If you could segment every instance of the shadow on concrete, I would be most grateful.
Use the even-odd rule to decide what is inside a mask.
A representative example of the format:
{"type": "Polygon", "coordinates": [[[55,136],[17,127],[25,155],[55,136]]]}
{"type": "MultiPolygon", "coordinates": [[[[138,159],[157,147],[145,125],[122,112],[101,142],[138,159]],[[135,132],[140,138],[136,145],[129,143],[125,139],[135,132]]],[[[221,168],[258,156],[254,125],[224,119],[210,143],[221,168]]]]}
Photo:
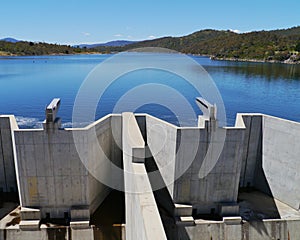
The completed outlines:
{"type": "Polygon", "coordinates": [[[125,198],[124,193],[116,190],[112,190],[112,191],[91,217],[90,223],[100,230],[102,232],[104,239],[111,240],[117,240],[122,239],[122,229],[121,225],[125,223],[125,198]]]}
{"type": "Polygon", "coordinates": [[[222,217],[219,214],[213,213],[209,214],[193,214],[193,218],[196,219],[200,219],[210,221],[222,221],[222,217]]]}
{"type": "MultiPolygon", "coordinates": [[[[146,170],[148,174],[149,180],[152,187],[152,188],[156,189],[158,185],[159,186],[165,186],[164,180],[163,179],[159,171],[156,163],[153,157],[152,157],[145,159],[145,164],[146,170]],[[150,174],[148,173],[153,173],[151,172],[155,172],[155,174],[150,174]]],[[[168,214],[173,215],[174,209],[175,207],[172,199],[166,186],[157,190],[153,192],[156,202],[160,207],[164,208],[167,213],[168,211],[168,214]]]]}
{"type": "Polygon", "coordinates": [[[0,192],[0,219],[1,219],[11,212],[14,209],[18,206],[20,205],[18,194],[19,193],[13,192],[0,192]]]}
{"type": "Polygon", "coordinates": [[[47,228],[47,232],[48,238],[50,240],[55,240],[66,239],[68,229],[66,228],[58,227],[60,228],[47,228]]]}
{"type": "MultiPolygon", "coordinates": [[[[168,239],[173,240],[190,240],[190,239],[184,226],[179,226],[176,224],[176,220],[174,216],[174,209],[175,207],[172,198],[169,193],[167,187],[163,187],[153,192],[155,199],[163,225],[166,234],[168,239]]],[[[148,174],[149,179],[152,189],[156,189],[160,186],[166,186],[165,183],[160,173],[157,165],[153,157],[149,157],[145,159],[145,167],[148,174]],[[155,175],[150,173],[155,172],[155,175]]],[[[145,117],[138,117],[136,118],[143,137],[147,151],[151,151],[147,145],[147,123],[145,117]]],[[[147,152],[148,156],[152,156],[152,152],[147,152]]]]}
{"type": "MultiPolygon", "coordinates": [[[[155,199],[164,228],[166,234],[168,239],[173,240],[190,240],[190,237],[188,235],[184,226],[178,226],[174,217],[174,210],[175,206],[167,188],[168,187],[164,187],[153,192],[155,199]]],[[[158,167],[153,157],[148,157],[150,158],[145,159],[145,165],[147,173],[156,172],[156,175],[150,175],[148,174],[151,186],[164,186],[164,180],[159,172],[158,167]]]]}
{"type": "Polygon", "coordinates": [[[254,222],[260,222],[262,223],[264,219],[280,219],[280,215],[277,207],[270,187],[267,179],[264,172],[262,158],[262,133],[261,133],[259,142],[258,156],[259,156],[256,162],[253,187],[249,187],[241,188],[239,190],[238,200],[240,208],[240,214],[243,219],[244,220],[248,221],[250,225],[256,229],[258,233],[268,235],[268,232],[264,225],[265,224],[254,224],[254,222]]]}

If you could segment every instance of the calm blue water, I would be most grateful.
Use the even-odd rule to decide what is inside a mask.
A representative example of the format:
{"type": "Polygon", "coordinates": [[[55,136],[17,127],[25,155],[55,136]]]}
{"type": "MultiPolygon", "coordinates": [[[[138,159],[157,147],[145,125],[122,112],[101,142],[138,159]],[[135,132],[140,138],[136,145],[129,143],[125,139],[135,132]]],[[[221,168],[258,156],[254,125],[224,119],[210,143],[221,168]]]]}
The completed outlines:
{"type": "MultiPolygon", "coordinates": [[[[74,56],[53,56],[31,57],[0,57],[0,114],[15,114],[20,127],[40,127],[44,117],[44,109],[53,98],[60,97],[62,102],[59,115],[62,119],[64,126],[70,126],[74,101],[79,88],[91,69],[112,55],[78,55],[74,56]]],[[[250,63],[219,61],[213,61],[208,58],[191,56],[207,70],[215,82],[222,96],[226,110],[228,125],[234,125],[236,112],[264,113],[300,122],[300,65],[271,64],[267,63],[250,63]]],[[[190,103],[196,113],[201,114],[193,100],[199,95],[184,80],[179,77],[166,72],[147,69],[149,70],[138,71],[128,74],[117,80],[103,96],[100,100],[95,117],[96,119],[111,112],[119,98],[133,87],[142,84],[162,82],[179,91],[190,103]]],[[[139,107],[135,112],[146,112],[173,123],[177,123],[177,117],[171,110],[156,104],[149,104],[139,107]]],[[[186,119],[186,125],[196,125],[196,119],[186,119]]],[[[135,97],[132,101],[139,101],[139,96],[135,97]]]]}

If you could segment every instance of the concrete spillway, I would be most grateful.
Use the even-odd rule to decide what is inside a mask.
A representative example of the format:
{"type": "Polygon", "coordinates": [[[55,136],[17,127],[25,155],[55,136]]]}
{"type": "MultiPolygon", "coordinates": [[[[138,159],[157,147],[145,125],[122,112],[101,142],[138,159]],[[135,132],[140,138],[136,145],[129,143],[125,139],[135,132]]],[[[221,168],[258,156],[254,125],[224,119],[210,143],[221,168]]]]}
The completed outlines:
{"type": "Polygon", "coordinates": [[[178,127],[147,114],[135,114],[131,113],[111,114],[83,128],[62,129],[57,114],[60,101],[56,99],[47,108],[45,121],[42,129],[18,129],[14,116],[0,115],[0,195],[18,191],[21,208],[15,210],[14,214],[19,216],[19,220],[13,226],[5,224],[12,220],[12,215],[4,217],[0,222],[0,239],[24,239],[24,235],[32,239],[50,239],[49,226],[45,223],[50,219],[66,219],[64,239],[101,239],[101,228],[97,230],[90,224],[92,215],[114,189],[125,192],[125,230],[122,235],[128,239],[200,239],[288,239],[299,239],[300,216],[299,212],[300,196],[299,174],[300,138],[300,123],[261,114],[237,114],[235,127],[220,127],[216,118],[216,107],[202,99],[197,99],[204,115],[199,117],[198,127],[178,127]]]}

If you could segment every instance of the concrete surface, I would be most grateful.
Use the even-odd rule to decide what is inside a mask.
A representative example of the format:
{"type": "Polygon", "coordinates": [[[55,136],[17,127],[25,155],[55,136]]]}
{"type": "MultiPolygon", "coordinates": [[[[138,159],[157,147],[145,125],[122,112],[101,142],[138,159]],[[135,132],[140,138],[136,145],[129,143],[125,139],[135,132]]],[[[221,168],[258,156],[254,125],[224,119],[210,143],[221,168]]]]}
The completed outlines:
{"type": "Polygon", "coordinates": [[[299,145],[300,141],[300,123],[285,120],[269,116],[264,116],[262,124],[262,134],[263,138],[262,143],[262,165],[267,183],[273,197],[289,205],[295,209],[299,210],[300,206],[300,166],[299,162],[300,158],[300,149],[299,145]]]}
{"type": "Polygon", "coordinates": [[[299,229],[300,225],[300,166],[299,162],[300,150],[300,123],[285,120],[261,114],[238,114],[235,127],[219,127],[215,107],[204,101],[205,116],[199,116],[198,127],[178,127],[149,115],[128,113],[108,115],[83,128],[60,129],[60,119],[56,117],[58,106],[57,101],[48,108],[48,121],[44,122],[43,129],[18,129],[14,116],[0,115],[0,191],[6,193],[19,191],[21,209],[17,209],[8,215],[10,210],[0,198],[0,215],[5,216],[0,222],[0,239],[53,239],[58,238],[91,239],[104,237],[103,232],[89,224],[90,217],[106,198],[114,187],[125,192],[125,225],[126,239],[195,239],[243,239],[300,239],[299,229]],[[71,220],[71,227],[40,224],[40,218],[47,218],[46,217],[71,220]],[[221,215],[230,217],[222,220],[211,221],[197,218],[206,215],[221,215]],[[156,179],[152,172],[146,172],[151,160],[159,171],[156,179]],[[163,211],[169,212],[168,220],[161,221],[163,211]],[[160,203],[165,200],[172,208],[162,209],[169,206],[160,203]],[[164,191],[153,193],[153,191],[164,187],[164,191]],[[220,155],[216,154],[221,145],[220,155]],[[240,217],[244,220],[238,225],[240,217]]]}
{"type": "Polygon", "coordinates": [[[244,120],[246,127],[245,139],[243,149],[243,153],[241,158],[242,164],[240,183],[240,187],[254,187],[283,202],[298,210],[300,205],[300,187],[298,183],[300,179],[299,169],[300,171],[299,162],[300,150],[299,146],[300,138],[300,123],[295,122],[261,114],[238,114],[244,120]]]}
{"type": "MultiPolygon", "coordinates": [[[[84,206],[88,206],[90,210],[90,214],[94,212],[111,190],[96,179],[103,179],[108,183],[119,180],[123,176],[115,176],[111,173],[110,162],[105,159],[113,159],[113,163],[120,165],[121,159],[120,154],[115,142],[112,139],[112,127],[120,129],[120,126],[117,126],[120,121],[113,121],[110,115],[84,128],[78,129],[57,129],[53,128],[25,130],[18,129],[14,131],[16,146],[16,158],[18,165],[20,195],[21,199],[21,205],[27,207],[38,206],[41,210],[43,219],[49,213],[51,218],[64,218],[66,212],[70,218],[71,208],[84,206]],[[88,154],[86,162],[81,161],[80,157],[77,152],[73,136],[73,130],[80,134],[79,143],[75,143],[88,154]],[[88,168],[96,172],[89,172],[84,164],[88,164],[88,168]],[[97,144],[100,144],[103,151],[99,152],[97,144]]],[[[82,218],[86,219],[86,214],[83,212],[82,218]]]]}
{"type": "Polygon", "coordinates": [[[142,240],[159,239],[167,239],[164,230],[149,180],[147,174],[145,166],[141,159],[145,156],[145,144],[141,133],[134,115],[131,113],[122,113],[122,124],[123,154],[125,190],[125,205],[126,227],[126,240],[134,240],[138,239],[142,240]],[[136,158],[140,159],[137,164],[136,158]]]}
{"type": "Polygon", "coordinates": [[[8,192],[17,192],[17,186],[15,166],[14,159],[14,144],[13,131],[19,128],[18,127],[14,116],[10,115],[0,115],[0,193],[3,192],[7,193],[8,192]]]}
{"type": "Polygon", "coordinates": [[[41,220],[41,213],[39,209],[29,208],[21,207],[20,216],[21,216],[21,220],[41,220]]]}
{"type": "Polygon", "coordinates": [[[262,159],[261,153],[262,135],[261,136],[262,122],[262,114],[237,114],[237,120],[241,118],[246,127],[243,145],[243,154],[241,158],[242,162],[241,172],[240,177],[240,187],[255,187],[255,177],[256,163],[262,159]]]}
{"type": "Polygon", "coordinates": [[[239,195],[240,216],[242,216],[243,220],[250,221],[261,221],[264,219],[280,219],[284,220],[295,219],[300,219],[300,212],[294,209],[286,204],[263,193],[256,190],[254,190],[247,192],[242,191],[239,195]]]}
{"type": "Polygon", "coordinates": [[[219,203],[235,203],[237,198],[241,168],[241,156],[243,152],[243,144],[245,128],[240,126],[233,128],[228,128],[224,129],[218,128],[210,128],[209,124],[205,124],[203,128],[195,128],[177,127],[161,120],[148,115],[146,116],[147,136],[147,142],[151,153],[152,153],[171,196],[175,203],[191,204],[198,213],[208,213],[214,208],[217,212],[219,208],[219,203]],[[224,147],[219,158],[215,161],[213,155],[206,155],[210,144],[218,146],[219,142],[218,138],[214,137],[219,134],[214,132],[219,132],[225,136],[225,140],[224,147]],[[205,177],[199,179],[199,171],[204,168],[202,165],[213,161],[217,163],[208,172],[205,177]],[[206,159],[206,163],[203,163],[204,159],[206,159]]]}
{"type": "Polygon", "coordinates": [[[40,239],[47,240],[58,240],[62,239],[69,240],[67,239],[78,240],[102,240],[106,239],[103,234],[102,230],[93,226],[89,226],[89,222],[77,222],[75,225],[71,223],[71,226],[64,226],[50,223],[44,224],[37,221],[20,221],[20,207],[19,207],[12,211],[6,216],[0,220],[0,240],[42,240],[40,239]]]}

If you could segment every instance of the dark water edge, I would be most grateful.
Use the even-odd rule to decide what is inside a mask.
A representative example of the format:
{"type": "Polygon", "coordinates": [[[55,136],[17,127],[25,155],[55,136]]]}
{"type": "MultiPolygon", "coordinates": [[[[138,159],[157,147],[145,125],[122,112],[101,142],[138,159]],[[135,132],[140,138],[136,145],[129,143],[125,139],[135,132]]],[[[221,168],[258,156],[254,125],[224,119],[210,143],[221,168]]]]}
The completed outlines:
{"type": "Polygon", "coordinates": [[[300,64],[300,61],[294,61],[289,59],[284,61],[273,60],[259,59],[241,58],[221,58],[213,56],[209,56],[211,60],[224,61],[242,62],[247,62],[264,63],[272,63],[289,64],[300,64]]]}

